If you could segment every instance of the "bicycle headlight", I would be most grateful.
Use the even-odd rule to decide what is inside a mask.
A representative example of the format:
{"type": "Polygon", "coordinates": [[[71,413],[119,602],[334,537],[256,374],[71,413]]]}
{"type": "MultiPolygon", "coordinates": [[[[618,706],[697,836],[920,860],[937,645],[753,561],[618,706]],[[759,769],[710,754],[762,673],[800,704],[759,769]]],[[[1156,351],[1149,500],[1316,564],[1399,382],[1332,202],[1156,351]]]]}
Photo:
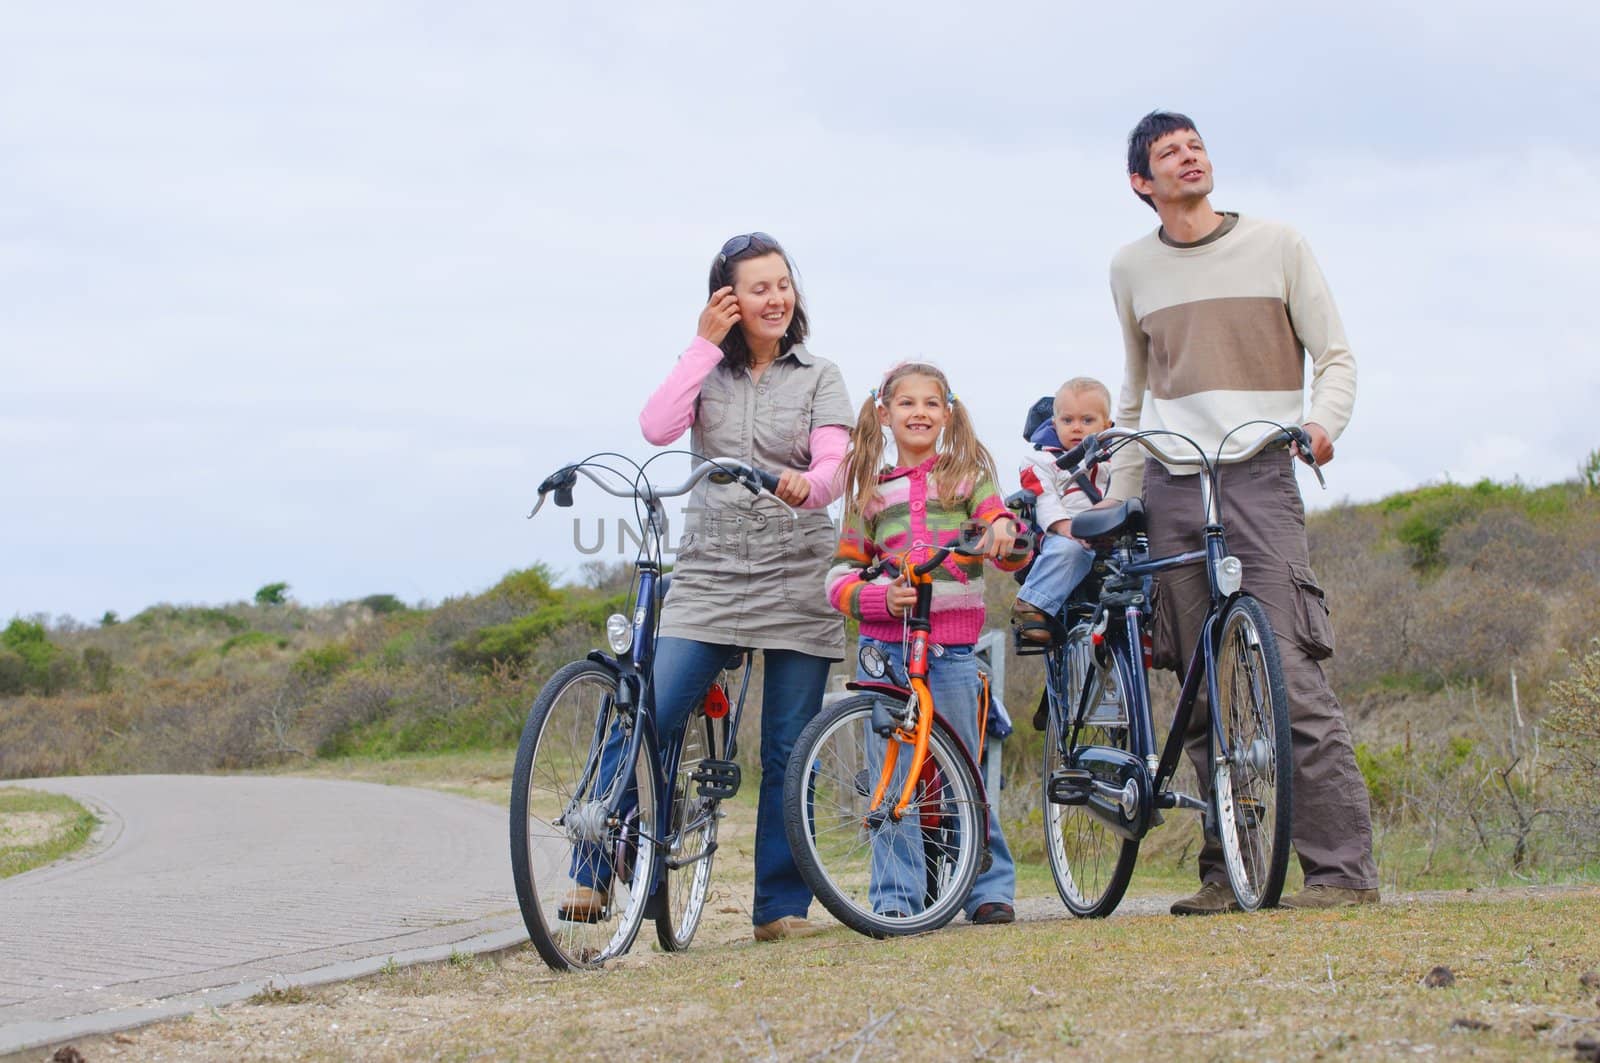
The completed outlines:
{"type": "Polygon", "coordinates": [[[1216,560],[1215,565],[1215,575],[1218,588],[1223,595],[1230,595],[1236,593],[1242,585],[1242,564],[1236,557],[1228,556],[1216,560]]]}
{"type": "Polygon", "coordinates": [[[858,658],[863,671],[869,676],[876,679],[881,678],[886,674],[888,666],[888,657],[881,648],[871,644],[860,647],[858,658]]]}
{"type": "Polygon", "coordinates": [[[607,641],[614,652],[619,655],[626,653],[631,648],[633,637],[633,630],[632,625],[628,617],[622,614],[612,614],[607,620],[605,625],[607,641]]]}

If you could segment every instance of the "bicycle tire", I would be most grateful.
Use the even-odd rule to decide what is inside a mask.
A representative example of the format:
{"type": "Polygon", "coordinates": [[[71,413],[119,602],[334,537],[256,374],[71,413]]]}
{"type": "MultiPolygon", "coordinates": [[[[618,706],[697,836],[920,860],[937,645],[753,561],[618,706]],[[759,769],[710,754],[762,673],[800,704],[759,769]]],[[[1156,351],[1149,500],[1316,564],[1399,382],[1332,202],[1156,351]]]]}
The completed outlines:
{"type": "Polygon", "coordinates": [[[1212,788],[1217,825],[1229,881],[1240,907],[1247,911],[1276,906],[1282,892],[1291,842],[1292,804],[1292,764],[1288,701],[1275,634],[1261,605],[1248,595],[1237,596],[1223,613],[1216,663],[1220,705],[1213,706],[1220,725],[1223,749],[1214,751],[1212,788]]]}
{"type": "Polygon", "coordinates": [[[720,801],[700,795],[691,776],[703,760],[722,756],[726,721],[705,716],[703,701],[686,720],[684,738],[672,787],[667,832],[663,840],[661,881],[658,887],[662,892],[661,907],[655,921],[658,941],[665,952],[687,950],[696,932],[708,897],[718,829],[720,801]]]}
{"type": "Polygon", "coordinates": [[[1084,805],[1056,804],[1048,799],[1050,781],[1055,771],[1070,764],[1074,750],[1088,746],[1106,746],[1130,752],[1131,731],[1128,725],[1126,700],[1119,698],[1120,716],[1110,707],[1107,691],[1127,689],[1111,663],[1100,665],[1085,638],[1070,639],[1059,651],[1063,656],[1061,695],[1050,711],[1043,759],[1045,851],[1057,891],[1068,910],[1079,918],[1102,918],[1110,915],[1121,902],[1132,876],[1141,843],[1117,835],[1084,805]],[[1088,683],[1091,710],[1077,733],[1073,750],[1063,749],[1063,732],[1071,734],[1068,724],[1088,683]]]}
{"type": "MultiPolygon", "coordinates": [[[[652,735],[644,734],[633,773],[638,799],[636,813],[619,824],[600,823],[582,811],[599,807],[597,800],[573,805],[591,761],[600,755],[595,735],[610,735],[620,724],[617,704],[618,680],[609,668],[585,659],[565,665],[544,685],[531,710],[518,747],[510,805],[511,862],[518,901],[530,938],[545,962],[555,970],[594,969],[629,950],[639,930],[656,867],[656,761],[652,735]],[[599,906],[571,903],[577,874],[609,885],[599,906]]],[[[584,788],[584,795],[603,793],[607,781],[595,775],[602,789],[584,788]]]]}
{"type": "MultiPolygon", "coordinates": [[[[930,735],[925,779],[900,823],[867,824],[866,816],[879,773],[873,758],[886,742],[871,731],[874,696],[861,694],[838,701],[813,719],[800,734],[786,771],[784,794],[785,823],[796,865],[815,896],[836,919],[858,932],[877,938],[928,932],[944,925],[965,905],[979,872],[988,809],[958,739],[937,719],[930,735]],[[922,883],[923,897],[888,897],[889,889],[909,890],[922,883]],[[899,870],[899,883],[890,882],[882,869],[899,870]],[[931,845],[935,874],[927,874],[931,845]]],[[[898,764],[909,765],[911,746],[901,748],[898,764]]],[[[898,770],[889,794],[896,795],[903,777],[898,770]]]]}

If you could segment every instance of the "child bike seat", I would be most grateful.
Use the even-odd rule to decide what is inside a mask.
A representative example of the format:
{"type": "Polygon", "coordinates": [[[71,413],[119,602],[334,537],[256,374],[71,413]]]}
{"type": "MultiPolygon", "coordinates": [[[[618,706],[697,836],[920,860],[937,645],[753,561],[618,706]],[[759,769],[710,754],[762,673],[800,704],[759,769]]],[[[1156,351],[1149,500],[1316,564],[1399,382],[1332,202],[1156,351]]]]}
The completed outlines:
{"type": "Polygon", "coordinates": [[[1090,509],[1076,515],[1071,522],[1071,534],[1078,539],[1093,540],[1146,531],[1145,511],[1141,499],[1132,498],[1110,507],[1090,509]]]}

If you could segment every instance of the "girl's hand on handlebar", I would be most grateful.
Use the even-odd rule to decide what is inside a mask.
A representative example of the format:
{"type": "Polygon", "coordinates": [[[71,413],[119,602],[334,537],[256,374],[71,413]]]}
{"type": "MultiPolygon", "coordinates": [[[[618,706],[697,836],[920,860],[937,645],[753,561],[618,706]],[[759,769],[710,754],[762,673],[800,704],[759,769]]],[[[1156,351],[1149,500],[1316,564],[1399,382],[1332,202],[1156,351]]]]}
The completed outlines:
{"type": "Polygon", "coordinates": [[[898,619],[906,614],[915,604],[917,596],[916,588],[911,586],[903,572],[887,587],[886,607],[891,616],[898,619]]]}
{"type": "Polygon", "coordinates": [[[808,500],[812,486],[802,473],[793,469],[785,469],[780,473],[778,485],[774,493],[783,501],[791,506],[801,506],[808,500]]]}
{"type": "Polygon", "coordinates": [[[991,560],[1003,560],[1012,553],[1017,541],[1015,519],[1008,514],[996,518],[990,525],[986,537],[986,547],[983,555],[991,560]]]}
{"type": "Polygon", "coordinates": [[[697,335],[718,346],[739,320],[738,303],[731,286],[726,286],[713,292],[699,319],[697,335]]]}

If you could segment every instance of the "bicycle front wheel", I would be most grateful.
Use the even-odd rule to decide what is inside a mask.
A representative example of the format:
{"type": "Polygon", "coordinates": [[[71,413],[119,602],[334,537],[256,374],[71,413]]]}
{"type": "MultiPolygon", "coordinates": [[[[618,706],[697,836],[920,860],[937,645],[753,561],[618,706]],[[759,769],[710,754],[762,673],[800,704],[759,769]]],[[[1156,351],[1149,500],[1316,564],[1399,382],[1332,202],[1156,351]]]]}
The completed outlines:
{"type": "Polygon", "coordinates": [[[617,703],[618,681],[609,669],[588,660],[567,664],[548,681],[534,704],[520,742],[512,781],[510,836],[512,867],[518,902],[532,942],[548,965],[557,970],[594,968],[629,949],[642,921],[656,861],[656,769],[653,747],[645,735],[636,764],[622,764],[626,743],[617,703]],[[625,796],[616,815],[611,797],[619,788],[625,796]]]}
{"type": "Polygon", "coordinates": [[[1247,595],[1236,598],[1224,612],[1216,661],[1219,704],[1212,707],[1217,716],[1223,746],[1214,756],[1213,793],[1219,835],[1230,885],[1241,908],[1248,910],[1276,906],[1282,891],[1291,841],[1291,741],[1287,698],[1275,633],[1259,603],[1247,595]]]}
{"type": "Polygon", "coordinates": [[[1084,918],[1106,917],[1117,907],[1129,886],[1140,842],[1120,837],[1084,804],[1059,804],[1050,800],[1051,780],[1058,770],[1075,766],[1074,752],[1085,747],[1101,746],[1130,751],[1131,735],[1122,687],[1110,662],[1100,665],[1086,639],[1078,636],[1061,648],[1059,701],[1050,714],[1044,754],[1044,825],[1048,862],[1059,894],[1072,915],[1084,918]],[[1066,743],[1081,704],[1087,706],[1070,749],[1066,743]]]}
{"type": "Polygon", "coordinates": [[[911,769],[912,746],[901,744],[891,782],[878,812],[869,811],[889,742],[872,729],[873,695],[845,698],[824,711],[801,732],[787,769],[784,795],[785,821],[792,851],[803,878],[824,907],[842,923],[873,938],[918,933],[942,927],[966,904],[983,857],[987,807],[958,741],[942,724],[936,722],[910,804],[897,822],[888,817],[911,769]]]}
{"type": "Polygon", "coordinates": [[[687,950],[696,931],[708,897],[720,813],[718,800],[700,795],[692,776],[705,759],[722,757],[727,720],[706,717],[703,702],[695,708],[686,723],[683,743],[673,783],[668,835],[663,840],[663,880],[660,887],[664,895],[656,923],[658,941],[665,952],[687,950]]]}

